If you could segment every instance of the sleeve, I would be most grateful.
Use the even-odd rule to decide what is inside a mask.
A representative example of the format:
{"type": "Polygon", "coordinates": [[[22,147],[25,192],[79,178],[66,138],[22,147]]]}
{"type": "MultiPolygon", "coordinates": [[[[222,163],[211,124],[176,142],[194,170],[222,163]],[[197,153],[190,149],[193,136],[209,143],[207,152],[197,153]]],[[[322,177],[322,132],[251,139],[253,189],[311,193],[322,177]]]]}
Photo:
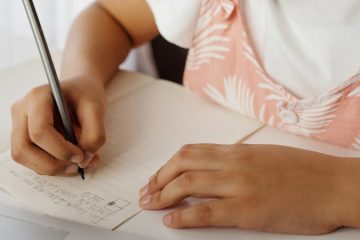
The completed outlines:
{"type": "Polygon", "coordinates": [[[196,28],[197,21],[201,6],[201,0],[147,0],[148,5],[152,11],[159,31],[162,36],[168,41],[174,44],[184,48],[190,48],[193,36],[195,32],[196,28]]]}

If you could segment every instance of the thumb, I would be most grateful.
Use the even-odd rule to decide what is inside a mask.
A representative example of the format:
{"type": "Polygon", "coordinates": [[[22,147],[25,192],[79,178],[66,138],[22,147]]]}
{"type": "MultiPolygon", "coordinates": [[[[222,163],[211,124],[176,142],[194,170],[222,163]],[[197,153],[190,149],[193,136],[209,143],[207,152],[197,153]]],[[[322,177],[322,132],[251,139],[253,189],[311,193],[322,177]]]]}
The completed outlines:
{"type": "Polygon", "coordinates": [[[78,105],[77,114],[78,121],[80,126],[80,132],[78,140],[79,147],[81,148],[86,152],[92,153],[96,153],[104,144],[106,140],[106,134],[104,122],[105,107],[104,104],[92,101],[88,101],[78,105]]]}

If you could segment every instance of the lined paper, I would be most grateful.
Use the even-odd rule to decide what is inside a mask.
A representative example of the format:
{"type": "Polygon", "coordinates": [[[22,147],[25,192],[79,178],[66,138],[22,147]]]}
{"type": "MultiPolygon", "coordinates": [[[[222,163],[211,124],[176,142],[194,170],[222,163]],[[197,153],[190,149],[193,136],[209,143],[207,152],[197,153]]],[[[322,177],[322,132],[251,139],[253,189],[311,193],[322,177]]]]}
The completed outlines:
{"type": "Polygon", "coordinates": [[[52,216],[74,221],[107,229],[113,229],[140,211],[138,204],[138,190],[146,183],[148,178],[184,145],[191,143],[210,143],[229,144],[234,143],[260,128],[262,124],[239,115],[212,104],[204,100],[188,90],[169,82],[161,81],[155,81],[109,102],[106,118],[106,124],[108,137],[106,144],[100,152],[103,163],[97,171],[86,175],[86,182],[77,177],[72,178],[40,176],[12,161],[9,152],[0,155],[0,186],[14,196],[35,208],[52,216]]]}

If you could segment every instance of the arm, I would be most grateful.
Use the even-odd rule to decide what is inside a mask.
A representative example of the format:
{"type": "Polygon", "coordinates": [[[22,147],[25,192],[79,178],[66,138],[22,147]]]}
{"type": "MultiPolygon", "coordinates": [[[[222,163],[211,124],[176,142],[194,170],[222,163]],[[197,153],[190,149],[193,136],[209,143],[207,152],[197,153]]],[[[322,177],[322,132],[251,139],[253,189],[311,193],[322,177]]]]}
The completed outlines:
{"type": "Polygon", "coordinates": [[[33,89],[22,99],[12,106],[12,116],[13,124],[11,142],[13,159],[19,163],[33,170],[39,174],[52,175],[71,175],[77,172],[77,164],[84,168],[95,166],[99,159],[96,153],[105,142],[106,137],[104,123],[104,118],[106,105],[105,94],[105,85],[118,68],[119,64],[125,59],[130,49],[148,41],[158,34],[151,11],[144,0],[123,0],[119,1],[107,0],[99,0],[84,11],[75,21],[71,29],[65,51],[61,77],[62,82],[61,86],[74,120],[74,128],[78,138],[78,147],[65,140],[57,126],[57,121],[54,117],[54,108],[50,90],[48,85],[41,86],[33,89]]]}
{"type": "Polygon", "coordinates": [[[144,0],[125,0],[119,1],[103,0],[99,0],[82,13],[76,20],[71,28],[66,47],[62,67],[62,79],[67,79],[83,75],[91,75],[105,84],[118,68],[119,64],[123,62],[131,49],[149,41],[157,35],[158,33],[151,11],[144,0]]]}
{"type": "Polygon", "coordinates": [[[339,207],[341,219],[341,223],[346,227],[360,228],[360,190],[359,192],[360,184],[360,158],[339,158],[340,161],[337,167],[341,173],[338,179],[339,184],[341,191],[338,196],[340,198],[339,207]]]}

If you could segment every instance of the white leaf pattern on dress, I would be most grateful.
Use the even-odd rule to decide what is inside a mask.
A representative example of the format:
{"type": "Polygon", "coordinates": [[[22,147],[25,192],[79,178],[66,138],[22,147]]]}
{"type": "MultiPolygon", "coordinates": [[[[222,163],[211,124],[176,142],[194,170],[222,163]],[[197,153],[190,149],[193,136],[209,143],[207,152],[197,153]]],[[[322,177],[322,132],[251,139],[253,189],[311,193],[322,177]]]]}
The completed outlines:
{"type": "MultiPolygon", "coordinates": [[[[266,122],[265,116],[266,108],[265,104],[261,106],[258,116],[256,115],[255,110],[255,95],[241,78],[239,78],[235,75],[224,79],[224,94],[212,85],[208,83],[204,91],[210,98],[219,104],[231,110],[235,111],[239,113],[253,118],[258,119],[263,122],[266,122]]],[[[271,126],[274,124],[274,118],[272,115],[268,120],[267,124],[271,126]]]]}
{"type": "Polygon", "coordinates": [[[246,58],[254,65],[256,73],[263,81],[264,82],[259,83],[258,86],[259,88],[267,90],[271,92],[265,99],[267,101],[275,100],[278,101],[290,101],[295,99],[284,89],[284,87],[279,84],[277,84],[271,80],[267,76],[263,69],[260,65],[257,60],[256,54],[254,52],[252,48],[249,44],[249,39],[245,31],[243,31],[243,35],[244,39],[242,42],[243,48],[244,46],[244,51],[243,53],[246,58]]]}
{"type": "MultiPolygon", "coordinates": [[[[215,84],[208,83],[203,89],[204,93],[208,95],[214,101],[224,106],[241,114],[256,118],[266,123],[271,126],[276,126],[297,134],[309,137],[317,137],[322,140],[327,139],[325,135],[315,136],[325,132],[336,119],[337,111],[340,105],[344,103],[344,98],[356,98],[360,97],[360,87],[358,83],[360,80],[360,71],[354,76],[330,92],[321,96],[304,99],[300,99],[289,91],[283,86],[275,81],[268,75],[258,59],[248,36],[243,28],[239,28],[241,35],[237,42],[242,45],[243,49],[242,53],[245,59],[251,65],[249,69],[246,63],[244,74],[248,72],[250,78],[242,79],[236,76],[231,76],[223,79],[223,87],[216,87],[215,84]],[[256,81],[256,87],[251,84],[251,88],[247,84],[248,81],[256,81]],[[256,105],[260,100],[263,101],[261,107],[256,105]],[[277,107],[277,115],[273,110],[277,107]]],[[[231,16],[233,9],[230,3],[238,0],[220,0],[216,1],[208,0],[204,0],[204,3],[193,42],[194,48],[190,50],[190,54],[187,66],[188,70],[195,70],[200,68],[203,64],[212,63],[216,60],[226,59],[227,54],[230,52],[229,45],[230,40],[225,30],[229,28],[227,20],[212,24],[213,17],[221,13],[225,20],[231,16]],[[219,6],[220,1],[224,6],[219,6]],[[213,7],[216,2],[217,6],[213,7]]],[[[360,134],[350,146],[356,150],[360,150],[360,134]]],[[[238,54],[237,49],[230,49],[238,54]]],[[[226,60],[222,62],[226,65],[226,60]]]]}
{"type": "Polygon", "coordinates": [[[278,127],[284,128],[289,131],[300,135],[309,136],[323,132],[328,125],[333,121],[336,116],[334,113],[336,111],[339,101],[343,94],[336,93],[312,99],[313,101],[306,103],[300,101],[292,95],[281,85],[276,83],[269,78],[260,65],[252,48],[249,44],[249,40],[247,35],[244,31],[243,33],[244,40],[242,42],[244,49],[243,54],[255,68],[257,74],[262,82],[257,84],[258,88],[269,91],[269,94],[265,97],[265,101],[276,101],[277,103],[279,114],[281,121],[278,127]]]}
{"type": "Polygon", "coordinates": [[[216,15],[220,13],[222,11],[224,11],[224,19],[228,19],[232,14],[234,10],[236,7],[235,3],[231,0],[220,0],[220,3],[214,12],[214,15],[216,15]]]}
{"type": "Polygon", "coordinates": [[[281,117],[283,112],[292,113],[296,118],[296,122],[287,122],[286,116],[284,117],[278,127],[283,128],[291,132],[309,137],[309,136],[323,132],[331,123],[336,117],[335,112],[339,104],[339,100],[343,95],[340,93],[329,96],[322,96],[315,98],[310,102],[305,102],[297,101],[288,103],[281,106],[281,104],[278,106],[279,110],[279,114],[281,117]]]}
{"type": "Polygon", "coordinates": [[[189,51],[186,68],[189,70],[198,70],[204,64],[209,64],[213,59],[222,60],[226,59],[226,55],[230,52],[230,48],[225,45],[230,41],[228,37],[221,36],[221,32],[229,28],[229,24],[225,22],[221,23],[211,24],[212,18],[220,13],[213,1],[210,0],[205,2],[201,10],[196,31],[193,40],[192,47],[189,51]],[[215,32],[219,32],[218,36],[215,32]]]}
{"type": "MultiPolygon", "coordinates": [[[[345,83],[339,86],[337,91],[341,91],[353,84],[359,83],[360,79],[360,71],[358,72],[348,80],[344,82],[345,83]]],[[[360,86],[358,86],[353,89],[352,89],[350,93],[347,94],[348,99],[349,98],[356,97],[354,98],[360,97],[360,86]]]]}
{"type": "Polygon", "coordinates": [[[360,86],[351,91],[348,95],[348,97],[360,97],[360,86]]]}
{"type": "Polygon", "coordinates": [[[351,145],[351,149],[352,148],[355,150],[360,151],[360,135],[356,137],[354,141],[351,145]]]}

